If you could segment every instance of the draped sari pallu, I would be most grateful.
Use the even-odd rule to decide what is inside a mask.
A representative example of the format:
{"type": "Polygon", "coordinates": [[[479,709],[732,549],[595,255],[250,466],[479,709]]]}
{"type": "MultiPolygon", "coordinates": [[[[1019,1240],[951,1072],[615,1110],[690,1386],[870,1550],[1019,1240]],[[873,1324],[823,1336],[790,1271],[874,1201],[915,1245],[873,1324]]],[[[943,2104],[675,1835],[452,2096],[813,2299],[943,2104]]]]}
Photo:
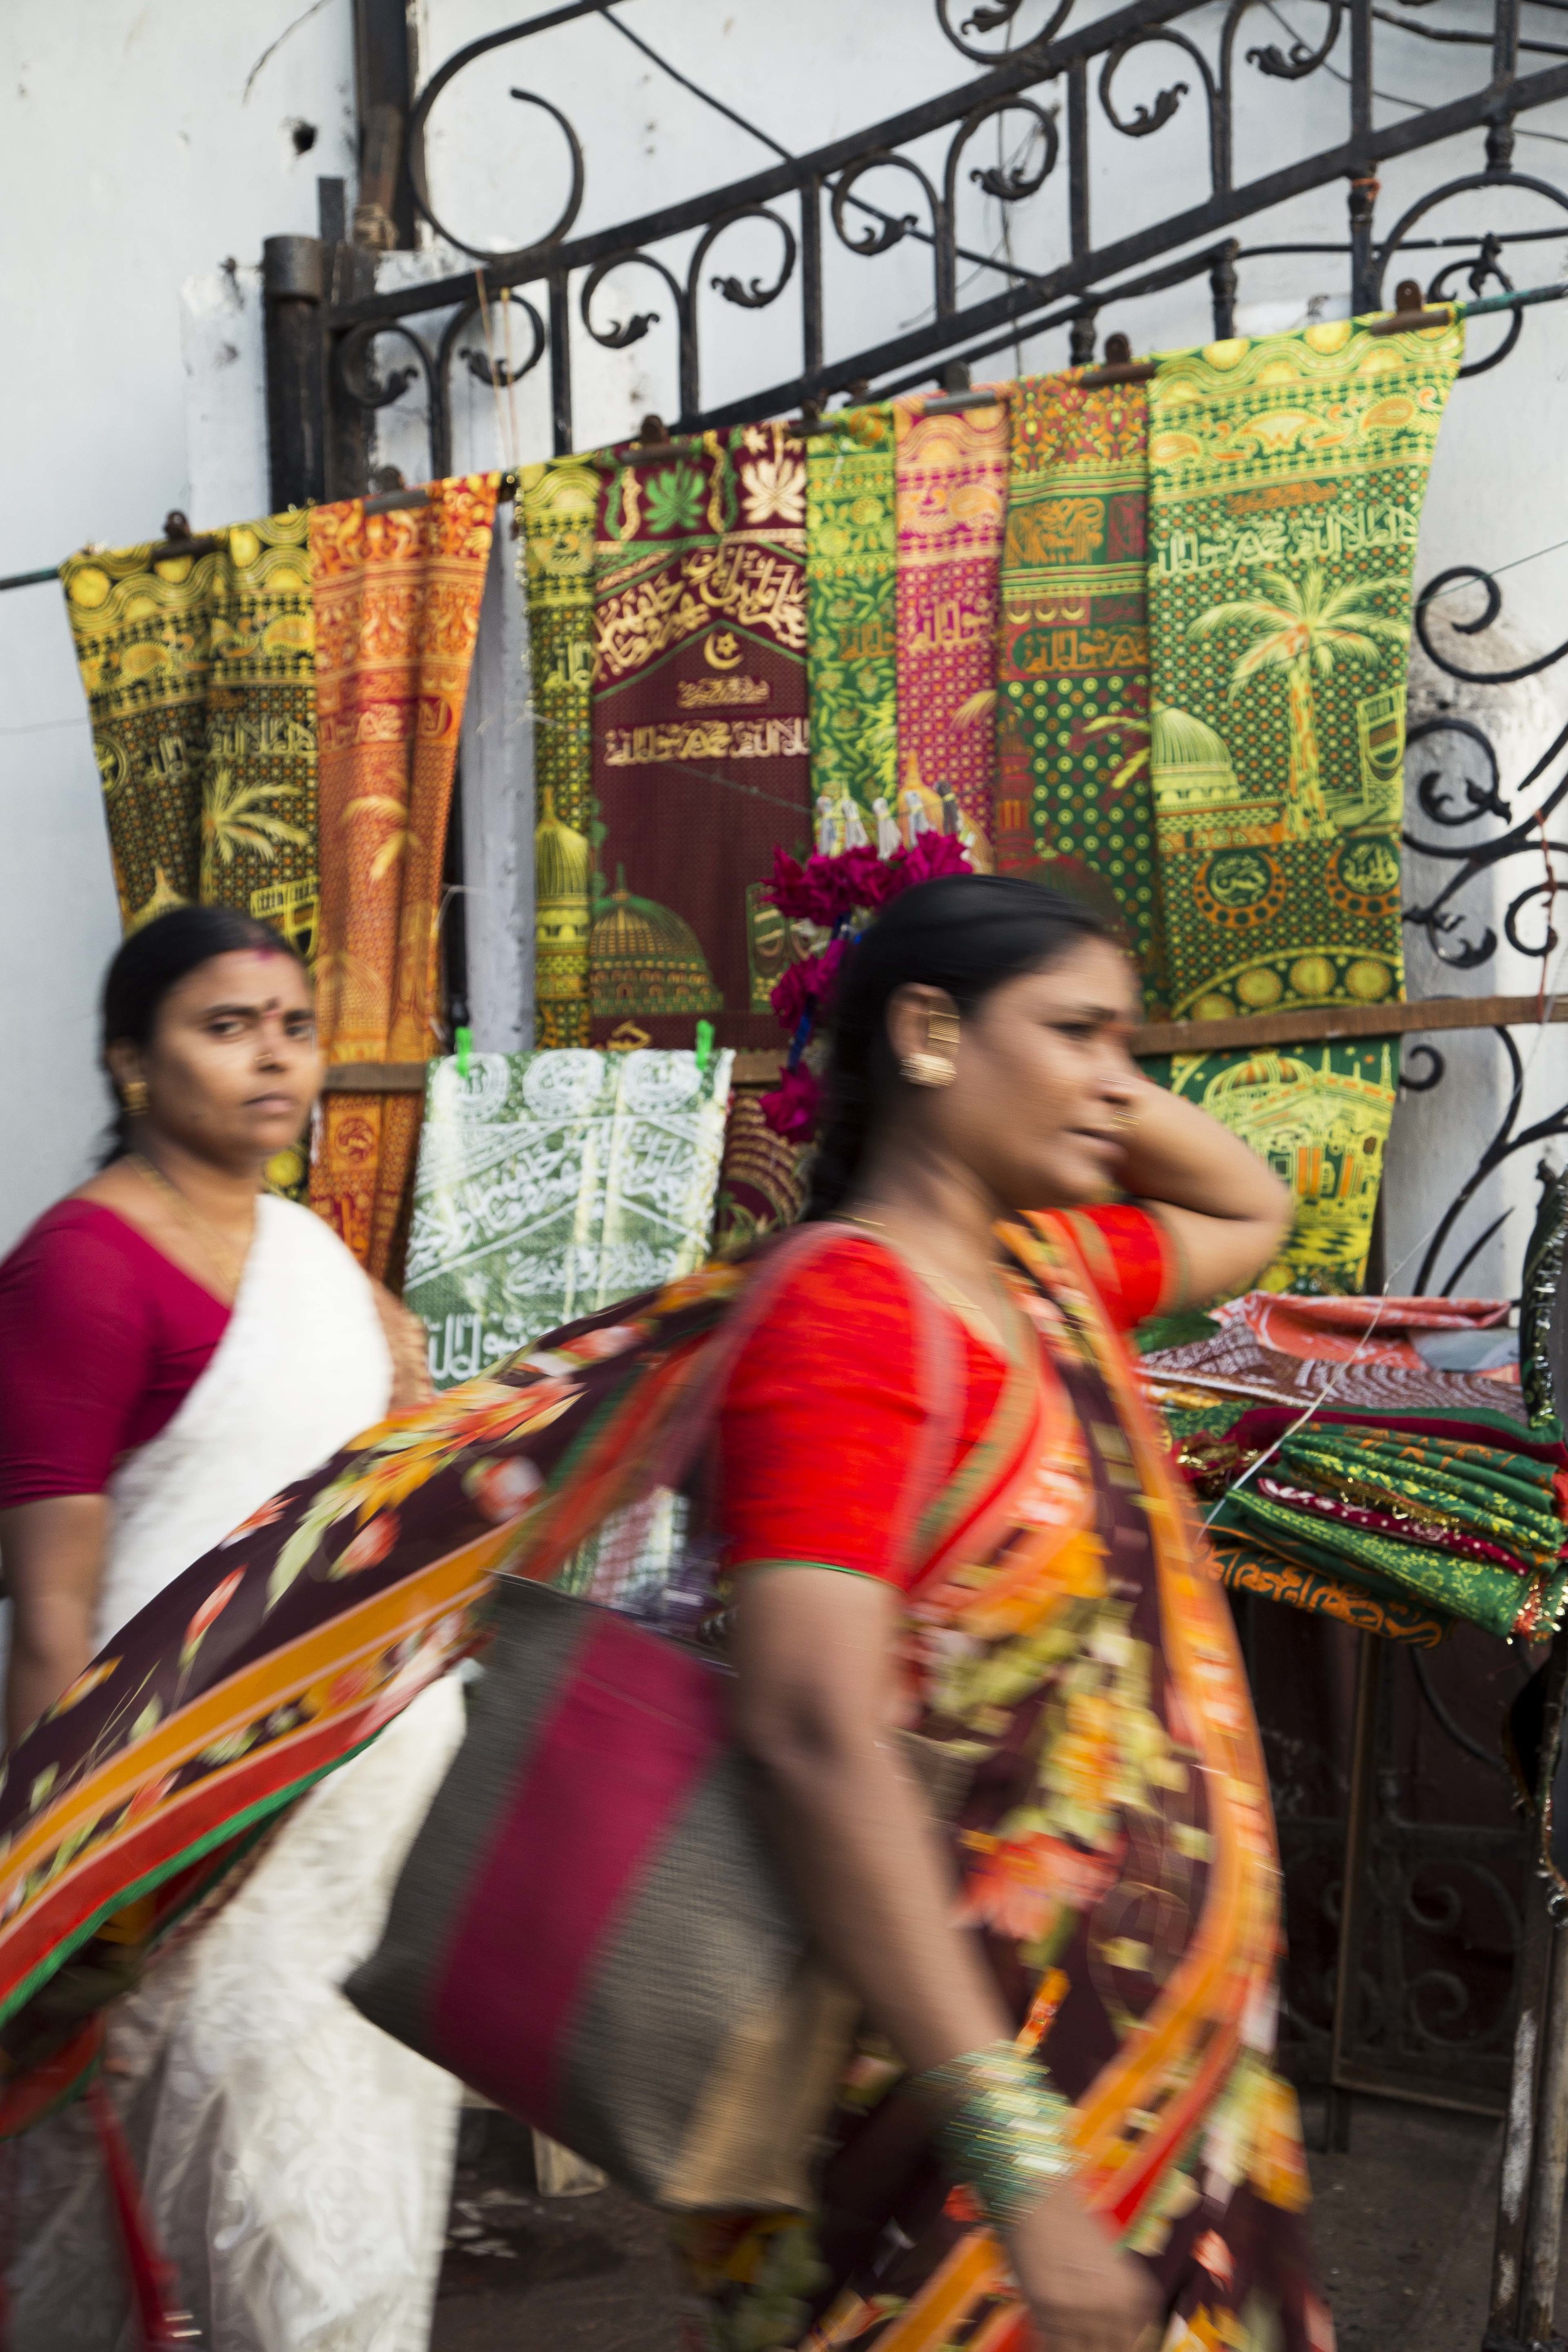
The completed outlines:
{"type": "MultiPolygon", "coordinates": [[[[1287,2352],[1325,2352],[1332,2329],[1307,2279],[1296,2216],[1307,2197],[1292,2096],[1269,2069],[1279,1886],[1262,1760],[1227,1609],[1096,1286],[1099,1227],[1056,1215],[1004,1229],[1016,1288],[1042,1347],[1005,1380],[988,1427],[924,1514],[904,1638],[923,1734],[958,1751],[970,1777],[954,1827],[962,1921],[978,1930],[1020,2033],[1070,2098],[1080,2190],[1129,2247],[1149,2258],[1172,2313],[1166,2345],[1253,2343],[1240,2308],[1262,2296],[1279,2315],[1258,2339],[1287,2352]]],[[[712,1267],[553,1336],[500,1370],[374,1430],[195,1566],[119,1638],[172,1704],[151,1733],[102,1706],[97,1664],[17,1749],[0,1801],[0,1989],[12,2129],[81,2071],[91,2046],[47,2005],[54,1983],[87,2007],[96,1933],[155,1888],[173,1920],[192,1864],[256,1827],[390,1719],[423,1683],[483,1638],[483,1597],[497,1573],[554,1579],[616,1512],[686,1476],[701,1452],[727,1368],[771,1288],[752,1267],[712,1267]]],[[[937,2172],[917,2104],[863,2054],[852,2063],[825,2174],[824,2215],[849,2208],[908,2228],[914,2274],[874,2284],[857,2259],[815,2268],[791,2342],[915,2352],[950,2343],[1023,2344],[1025,2319],[995,2240],[937,2172]]],[[[737,2231],[812,2226],[781,2215],[715,2217],[712,2287],[736,2278],[737,2231]]]]}

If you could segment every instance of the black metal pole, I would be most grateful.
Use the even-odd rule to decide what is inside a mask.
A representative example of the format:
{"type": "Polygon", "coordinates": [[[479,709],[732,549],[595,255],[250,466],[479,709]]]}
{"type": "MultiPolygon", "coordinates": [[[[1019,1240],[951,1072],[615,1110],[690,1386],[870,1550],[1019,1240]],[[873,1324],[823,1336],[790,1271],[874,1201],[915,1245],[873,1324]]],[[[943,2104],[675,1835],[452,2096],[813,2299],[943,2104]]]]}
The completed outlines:
{"type": "Polygon", "coordinates": [[[325,390],[321,320],[328,251],[318,237],[284,236],[267,238],[262,248],[270,500],[275,510],[325,496],[325,390]]]}

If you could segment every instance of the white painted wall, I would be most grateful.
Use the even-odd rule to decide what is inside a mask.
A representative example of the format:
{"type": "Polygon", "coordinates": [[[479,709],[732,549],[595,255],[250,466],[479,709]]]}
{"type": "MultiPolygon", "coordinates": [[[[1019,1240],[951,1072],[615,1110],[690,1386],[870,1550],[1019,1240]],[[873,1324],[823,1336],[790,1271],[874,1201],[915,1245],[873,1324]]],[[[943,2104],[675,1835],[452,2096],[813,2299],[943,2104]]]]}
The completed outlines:
{"type": "MultiPolygon", "coordinates": [[[[121,544],[183,506],[198,528],[254,512],[267,503],[258,271],[263,236],[316,227],[316,176],[353,176],[349,0],[13,0],[0,12],[0,191],[15,234],[0,262],[11,358],[0,392],[0,445],[8,453],[0,572],[52,562],[87,539],[121,544]],[[314,147],[296,154],[291,129],[318,131],[314,147]]],[[[0,1170],[0,1248],[86,1161],[103,1103],[92,1067],[92,998],[117,930],[89,737],[58,593],[48,587],[0,596],[0,1098],[26,1107],[0,1170]]],[[[579,228],[589,230],[760,167],[768,148],[676,85],[597,16],[496,54],[466,77],[437,110],[432,178],[449,225],[478,245],[502,250],[541,232],[566,191],[564,148],[549,121],[507,96],[514,85],[549,97],[573,117],[589,162],[579,228]]],[[[797,152],[950,86],[963,73],[923,0],[798,0],[787,11],[740,0],[636,0],[618,13],[683,71],[797,152]]],[[[1535,313],[1520,352],[1498,373],[1460,385],[1428,498],[1417,577],[1457,562],[1510,564],[1505,618],[1531,647],[1568,637],[1568,487],[1560,462],[1568,307],[1535,313]]],[[[603,323],[648,309],[659,322],[626,350],[579,359],[575,438],[582,446],[675,412],[673,310],[648,270],[622,269],[595,300],[603,323]]],[[[1414,1259],[1496,1092],[1480,1068],[1401,1111],[1388,1185],[1391,1262],[1414,1259]]],[[[770,310],[726,307],[706,282],[720,270],[768,278],[777,240],[760,224],[742,224],[701,270],[705,395],[716,400],[784,377],[799,363],[793,289],[770,310]]],[[[1239,65],[1239,56],[1284,28],[1316,37],[1321,13],[1285,0],[1247,18],[1239,45],[1238,178],[1344,135],[1344,90],[1326,73],[1297,89],[1239,65]]],[[[1097,132],[1093,226],[1097,238],[1189,203],[1202,181],[1203,129],[1195,87],[1168,127],[1148,142],[1097,132]]],[[[826,276],[832,337],[870,342],[930,315],[929,257],[914,241],[868,263],[832,242],[826,276]]],[[[977,136],[961,180],[964,242],[1041,267],[1065,247],[1065,196],[1060,173],[1006,219],[966,172],[1011,151],[1018,117],[977,136]]],[[[459,369],[455,394],[455,462],[461,468],[545,455],[550,445],[542,368],[503,402],[459,369]]],[[[1258,332],[1343,309],[1345,266],[1337,256],[1243,258],[1239,325],[1258,332]]],[[[1398,119],[1402,99],[1427,101],[1480,85],[1485,52],[1420,44],[1378,29],[1383,116],[1398,119]]],[[[1204,279],[1103,315],[1136,349],[1169,348],[1208,333],[1204,279]]],[[[501,0],[414,0],[420,56],[426,69],[509,17],[501,0]]],[[[1506,1289],[1514,1279],[1534,1187],[1525,1156],[1473,1230],[1510,1206],[1510,1221],[1473,1264],[1466,1286],[1506,1289]]],[[[1568,669],[1513,698],[1506,790],[1568,714],[1568,669]]],[[[479,711],[489,775],[522,761],[526,718],[488,646],[479,711]]],[[[1378,223],[1385,229],[1415,189],[1482,161],[1479,136],[1386,168],[1378,223]]],[[[1297,201],[1241,236],[1336,241],[1344,234],[1343,188],[1297,201]]],[[[415,480],[429,470],[416,391],[383,416],[378,456],[415,480]]],[[[1412,984],[1478,991],[1534,988],[1540,964],[1517,955],[1469,975],[1433,972],[1414,954],[1412,984]]],[[[1125,64],[1116,93],[1125,116],[1191,65],[1155,44],[1125,64]]],[[[1568,108],[1542,112],[1521,127],[1520,168],[1553,177],[1568,108]]],[[[1061,363],[1065,333],[1022,339],[990,363],[997,374],[1061,363]]],[[[1564,234],[1514,252],[1517,283],[1568,274],[1564,234]]],[[[526,891],[526,833],[487,798],[469,850],[515,833],[518,887],[526,891]]],[[[1538,197],[1488,199],[1489,226],[1553,225],[1560,217],[1538,197]]],[[[504,936],[491,926],[484,963],[497,1003],[521,980],[504,936]]],[[[1549,1032],[1530,1076],[1536,1095],[1562,1088],[1568,1037],[1549,1032]]],[[[429,250],[387,257],[383,282],[441,274],[462,257],[429,250]]],[[[879,174],[861,192],[901,213],[922,200],[907,179],[879,174]]],[[[1459,198],[1434,228],[1474,226],[1477,198],[1459,198]]],[[[495,585],[487,629],[516,630],[495,585]]],[[[1029,0],[1016,27],[1026,38],[1042,12],[1029,0]]],[[[1505,702],[1512,689],[1472,691],[1469,702],[1505,702]]],[[[939,171],[942,139],[916,152],[939,171]]]]}

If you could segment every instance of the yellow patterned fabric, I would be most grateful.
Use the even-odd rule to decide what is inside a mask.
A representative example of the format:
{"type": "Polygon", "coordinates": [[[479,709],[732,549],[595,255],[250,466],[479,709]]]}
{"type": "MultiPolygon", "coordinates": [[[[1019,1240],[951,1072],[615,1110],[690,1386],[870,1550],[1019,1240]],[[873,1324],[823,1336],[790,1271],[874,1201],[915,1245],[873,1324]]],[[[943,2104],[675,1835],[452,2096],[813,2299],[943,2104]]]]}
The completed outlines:
{"type": "Polygon", "coordinates": [[[1153,784],[1173,1014],[1204,1020],[1296,1006],[1394,1000],[1403,994],[1399,855],[1411,572],[1429,462],[1464,342],[1458,324],[1384,338],[1342,320],[1252,341],[1241,338],[1161,359],[1150,393],[1150,614],[1153,784]]]}
{"type": "Polygon", "coordinates": [[[208,552],[151,561],[151,546],[72,557],[61,568],[67,604],[93,727],[122,922],[130,929],[171,906],[194,899],[235,906],[275,922],[306,954],[313,952],[318,899],[313,623],[307,514],[301,510],[226,529],[208,552]]]}
{"type": "Polygon", "coordinates": [[[1382,1596],[1321,1571],[1309,1569],[1268,1550],[1259,1543],[1215,1535],[1210,1537],[1221,1580],[1231,1591],[1256,1594],[1308,1613],[1324,1614],[1358,1630],[1422,1648],[1435,1647],[1444,1639],[1453,1621],[1421,1608],[1415,1601],[1382,1596]]]}
{"type": "Polygon", "coordinates": [[[595,530],[599,479],[594,458],[575,456],[524,468],[518,498],[524,529],[517,560],[529,613],[535,736],[536,842],[535,1042],[541,1047],[585,1045],[589,1035],[588,952],[594,859],[589,839],[591,789],[591,725],[595,530]]]}
{"type": "Polygon", "coordinates": [[[1296,1202],[1296,1218],[1281,1253],[1256,1286],[1272,1291],[1342,1294],[1362,1289],[1398,1075],[1397,1044],[1382,1039],[1358,1045],[1337,1044],[1153,1058],[1142,1063],[1145,1076],[1197,1103],[1243,1139],[1289,1185],[1296,1202]]]}

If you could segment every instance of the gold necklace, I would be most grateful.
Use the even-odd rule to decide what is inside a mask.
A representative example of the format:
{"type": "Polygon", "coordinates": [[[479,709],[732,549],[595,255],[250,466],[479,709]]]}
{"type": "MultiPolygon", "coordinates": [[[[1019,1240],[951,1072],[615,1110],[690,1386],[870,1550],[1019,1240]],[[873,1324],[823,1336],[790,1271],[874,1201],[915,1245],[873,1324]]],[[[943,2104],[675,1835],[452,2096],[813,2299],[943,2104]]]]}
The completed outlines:
{"type": "Polygon", "coordinates": [[[238,1291],[249,1251],[236,1252],[225,1237],[192,1207],[179,1189],[140,1152],[128,1155],[132,1165],[157,1191],[165,1195],[218,1276],[220,1290],[227,1294],[230,1303],[238,1291]]]}
{"type": "MultiPolygon", "coordinates": [[[[1019,1349],[1008,1340],[1006,1329],[940,1269],[931,1266],[922,1253],[914,1252],[892,1234],[884,1221],[862,1213],[839,1212],[843,1220],[872,1228],[888,1235],[888,1245],[905,1256],[920,1278],[933,1294],[972,1328],[976,1328],[1011,1361],[1017,1361],[1019,1349]]],[[[1003,1308],[1016,1333],[1021,1333],[1022,1326],[1016,1307],[998,1275],[990,1285],[998,1307],[1003,1308]]]]}

